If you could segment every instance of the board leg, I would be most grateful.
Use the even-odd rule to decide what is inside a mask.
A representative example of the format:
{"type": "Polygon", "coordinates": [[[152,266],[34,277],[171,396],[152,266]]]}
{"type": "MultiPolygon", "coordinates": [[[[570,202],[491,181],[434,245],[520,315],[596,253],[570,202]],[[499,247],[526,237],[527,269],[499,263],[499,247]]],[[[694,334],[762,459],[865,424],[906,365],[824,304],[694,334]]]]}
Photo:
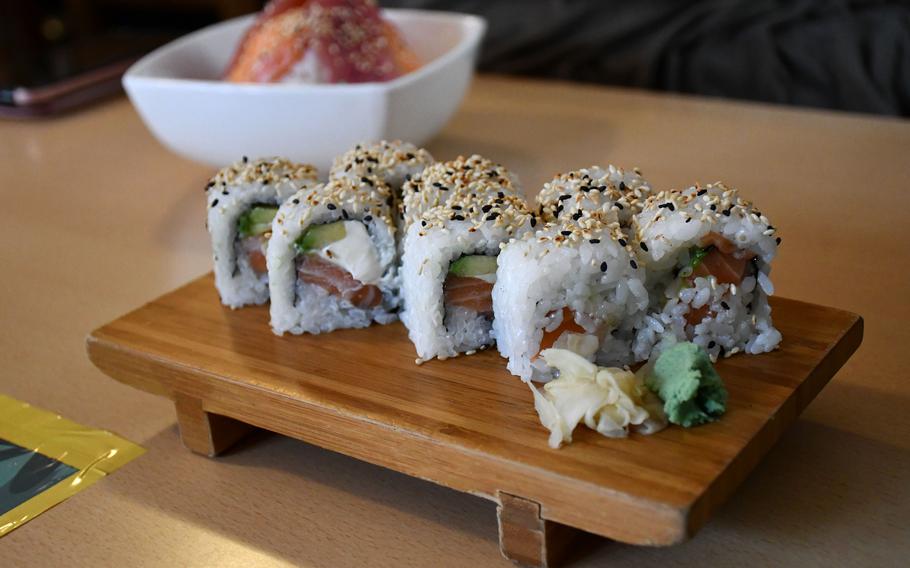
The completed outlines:
{"type": "Polygon", "coordinates": [[[227,449],[254,427],[228,417],[210,413],[205,411],[201,400],[178,393],[174,399],[181,439],[185,447],[196,453],[213,457],[227,449]]]}
{"type": "Polygon", "coordinates": [[[579,533],[576,529],[541,518],[541,508],[539,503],[520,497],[500,492],[497,512],[499,531],[500,550],[504,557],[522,566],[546,568],[557,566],[564,557],[570,543],[579,533]]]}

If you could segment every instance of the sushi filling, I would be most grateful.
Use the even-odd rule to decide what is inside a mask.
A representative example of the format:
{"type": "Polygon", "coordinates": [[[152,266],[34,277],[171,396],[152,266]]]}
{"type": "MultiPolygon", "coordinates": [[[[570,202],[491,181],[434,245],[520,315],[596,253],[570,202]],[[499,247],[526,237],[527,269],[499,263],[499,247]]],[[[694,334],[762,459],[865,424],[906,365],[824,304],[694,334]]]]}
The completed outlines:
{"type": "Polygon", "coordinates": [[[306,230],[295,243],[298,254],[296,263],[299,282],[319,287],[334,296],[351,304],[357,308],[366,309],[378,306],[382,301],[382,293],[377,284],[383,275],[376,248],[364,225],[358,221],[339,221],[332,223],[313,226],[306,230]]]}
{"type": "Polygon", "coordinates": [[[683,254],[677,271],[670,275],[661,294],[664,302],[658,311],[648,314],[641,323],[634,347],[636,358],[642,360],[662,351],[677,341],[686,339],[704,348],[713,360],[742,351],[749,353],[763,353],[771,350],[780,342],[780,333],[772,326],[767,297],[773,294],[773,287],[768,276],[769,267],[758,259],[751,251],[739,249],[724,237],[714,233],[706,236],[699,245],[683,254]]]}
{"type": "Polygon", "coordinates": [[[238,256],[238,264],[240,264],[239,259],[245,257],[248,265],[255,275],[261,277],[267,274],[266,253],[269,238],[271,234],[271,224],[278,210],[277,206],[265,204],[255,204],[238,218],[237,227],[238,251],[244,254],[238,256]]]}
{"type": "Polygon", "coordinates": [[[449,271],[443,284],[445,315],[444,325],[448,333],[455,337],[456,350],[468,350],[492,344],[491,332],[493,315],[492,292],[496,279],[496,257],[487,255],[463,255],[450,264],[449,271]]]}
{"type": "MultiPolygon", "coordinates": [[[[758,271],[754,261],[757,256],[750,251],[742,250],[720,234],[713,232],[703,238],[700,245],[689,250],[689,259],[680,268],[678,274],[689,287],[695,287],[697,278],[703,278],[718,284],[732,286],[727,289],[731,292],[741,285],[747,276],[755,277],[758,271]]],[[[698,325],[707,317],[716,315],[705,302],[698,306],[691,305],[686,317],[686,322],[692,326],[698,325]]]]}
{"type": "Polygon", "coordinates": [[[566,349],[592,361],[599,345],[599,341],[597,335],[588,331],[576,321],[576,312],[564,306],[561,310],[553,310],[547,313],[543,329],[543,334],[538,351],[532,359],[537,359],[543,350],[551,348],[566,349]]]}

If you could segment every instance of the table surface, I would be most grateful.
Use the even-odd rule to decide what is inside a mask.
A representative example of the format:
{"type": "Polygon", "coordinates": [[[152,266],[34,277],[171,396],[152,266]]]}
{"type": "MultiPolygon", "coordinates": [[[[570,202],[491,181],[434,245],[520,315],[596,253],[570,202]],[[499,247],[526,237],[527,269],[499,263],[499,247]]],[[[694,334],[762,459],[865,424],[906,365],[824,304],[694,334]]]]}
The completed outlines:
{"type": "MultiPolygon", "coordinates": [[[[112,430],[148,448],[148,454],[5,537],[0,544],[0,566],[26,557],[33,566],[350,566],[509,566],[499,555],[494,504],[280,436],[258,433],[226,456],[212,460],[189,453],[179,443],[171,402],[116,383],[93,368],[83,352],[86,332],[210,269],[202,188],[211,170],[172,155],[152,138],[126,100],[121,98],[66,117],[38,122],[0,122],[0,260],[5,267],[0,306],[0,391],[82,423],[112,430]]],[[[650,565],[900,565],[910,553],[910,382],[898,353],[910,342],[910,300],[910,243],[910,123],[905,121],[547,82],[480,77],[459,112],[428,148],[440,159],[476,151],[512,167],[532,192],[555,173],[596,163],[639,167],[658,188],[721,180],[742,188],[781,229],[784,242],[773,274],[778,295],[849,309],[865,317],[865,343],[712,521],[692,541],[672,548],[640,548],[591,538],[581,542],[572,566],[601,566],[610,561],[650,565]]]]}

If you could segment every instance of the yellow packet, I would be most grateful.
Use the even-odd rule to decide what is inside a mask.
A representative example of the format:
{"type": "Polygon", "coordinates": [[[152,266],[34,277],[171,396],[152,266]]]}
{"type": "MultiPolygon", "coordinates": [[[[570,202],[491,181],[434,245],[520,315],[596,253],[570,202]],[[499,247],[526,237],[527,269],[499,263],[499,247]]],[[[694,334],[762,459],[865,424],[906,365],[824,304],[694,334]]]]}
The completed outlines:
{"type": "Polygon", "coordinates": [[[76,493],[86,488],[145,452],[143,448],[110,432],[89,428],[0,394],[0,537],[76,493]]]}

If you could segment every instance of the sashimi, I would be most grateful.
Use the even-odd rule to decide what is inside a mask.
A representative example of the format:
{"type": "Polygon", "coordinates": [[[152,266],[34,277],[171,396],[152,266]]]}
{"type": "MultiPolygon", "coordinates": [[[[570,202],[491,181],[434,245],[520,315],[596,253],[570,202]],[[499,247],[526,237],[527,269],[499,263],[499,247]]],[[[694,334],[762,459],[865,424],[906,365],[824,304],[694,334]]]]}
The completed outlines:
{"type": "Polygon", "coordinates": [[[225,74],[227,81],[261,83],[297,79],[310,82],[353,83],[390,80],[419,67],[418,57],[408,48],[396,27],[383,19],[376,3],[369,0],[279,0],[270,2],[239,45],[225,74]],[[297,70],[298,65],[311,68],[297,70]]]}

